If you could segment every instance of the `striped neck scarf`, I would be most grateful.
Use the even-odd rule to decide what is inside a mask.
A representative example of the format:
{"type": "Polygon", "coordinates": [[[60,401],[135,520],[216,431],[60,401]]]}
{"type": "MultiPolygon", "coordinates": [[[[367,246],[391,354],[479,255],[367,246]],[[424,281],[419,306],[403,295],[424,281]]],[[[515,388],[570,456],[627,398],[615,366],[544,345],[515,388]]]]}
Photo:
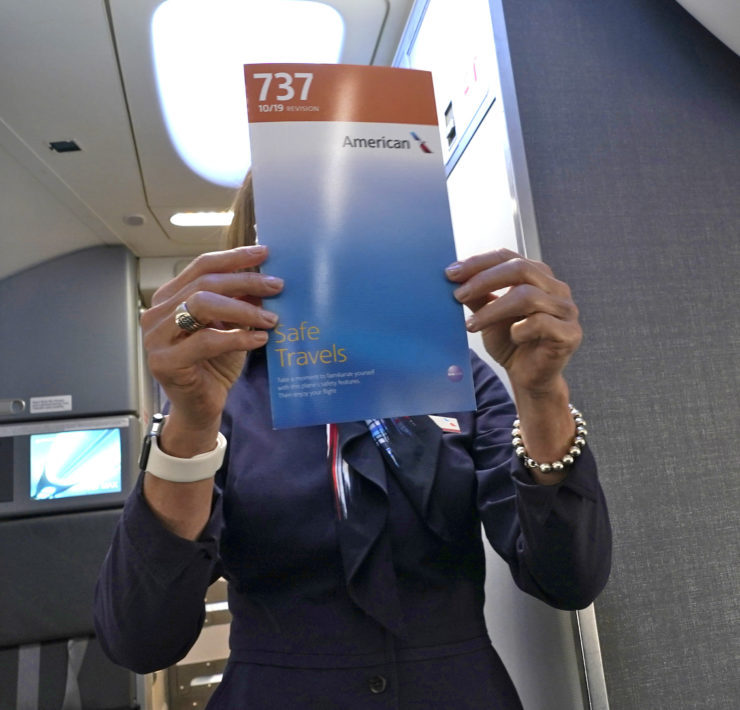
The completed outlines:
{"type": "MultiPolygon", "coordinates": [[[[334,424],[327,424],[327,450],[330,473],[334,494],[337,514],[340,519],[346,519],[348,514],[348,504],[352,494],[352,479],[351,470],[346,461],[342,458],[338,442],[338,426],[334,424]]],[[[374,442],[387,462],[396,470],[400,470],[400,465],[392,449],[388,427],[390,426],[400,433],[410,436],[410,431],[408,427],[408,417],[388,419],[370,419],[365,421],[374,442]]]]}

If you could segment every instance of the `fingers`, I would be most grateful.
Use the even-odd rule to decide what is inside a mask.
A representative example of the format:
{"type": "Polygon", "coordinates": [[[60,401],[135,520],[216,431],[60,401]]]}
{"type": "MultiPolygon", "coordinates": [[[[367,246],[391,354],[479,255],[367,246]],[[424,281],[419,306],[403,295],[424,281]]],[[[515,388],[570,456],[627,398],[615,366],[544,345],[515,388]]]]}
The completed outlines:
{"type": "Polygon", "coordinates": [[[202,324],[221,328],[220,324],[234,324],[243,327],[270,327],[278,321],[275,316],[261,307],[262,299],[277,295],[283,288],[283,281],[275,277],[255,272],[244,272],[225,274],[206,274],[189,283],[169,298],[152,309],[154,317],[161,315],[168,316],[179,303],[185,302],[192,317],[202,324]]]}
{"type": "MultiPolygon", "coordinates": [[[[228,330],[207,329],[173,342],[159,341],[158,345],[151,345],[148,349],[148,365],[151,373],[157,380],[166,385],[172,382],[176,377],[175,373],[190,373],[193,363],[213,360],[227,353],[245,352],[264,345],[267,339],[267,333],[262,330],[247,331],[240,328],[228,330]]],[[[179,378],[177,383],[180,388],[186,388],[192,384],[179,378]]]]}
{"type": "MultiPolygon", "coordinates": [[[[187,297],[187,306],[191,315],[201,324],[224,329],[234,326],[245,328],[270,328],[276,325],[278,320],[277,315],[261,306],[261,299],[246,301],[223,295],[207,290],[200,290],[187,297]]],[[[268,293],[259,295],[272,295],[268,293]]]]}
{"type": "Polygon", "coordinates": [[[243,271],[263,263],[267,255],[266,247],[258,246],[205,254],[197,258],[176,277],[158,290],[153,299],[153,306],[142,314],[141,323],[145,347],[150,356],[170,358],[168,368],[177,369],[180,359],[183,365],[217,356],[223,353],[258,348],[266,342],[268,336],[263,330],[273,328],[278,322],[278,316],[262,306],[262,299],[277,295],[284,287],[281,279],[254,271],[243,271]],[[176,307],[184,302],[193,319],[207,328],[193,333],[187,332],[178,326],[174,316],[176,307]],[[177,349],[171,350],[172,345],[178,345],[177,349]]]}
{"type": "Polygon", "coordinates": [[[523,345],[527,343],[538,342],[542,343],[547,342],[550,348],[562,353],[573,353],[579,346],[582,339],[582,331],[577,321],[573,320],[564,321],[551,315],[543,313],[537,313],[513,324],[510,330],[510,336],[514,345],[523,345]]]}
{"type": "MultiPolygon", "coordinates": [[[[283,288],[282,279],[258,272],[242,270],[261,264],[267,255],[266,247],[244,247],[243,248],[203,255],[197,258],[180,274],[157,291],[152,300],[153,306],[144,313],[141,319],[142,327],[145,332],[156,327],[163,320],[175,321],[171,317],[178,304],[185,302],[192,317],[201,324],[219,326],[225,323],[245,328],[272,327],[277,320],[261,307],[261,299],[277,295],[283,288]]],[[[177,330],[170,330],[173,336],[179,334],[177,330]]]]}
{"type": "Polygon", "coordinates": [[[240,344],[246,342],[248,346],[242,349],[253,349],[260,346],[266,342],[266,335],[263,331],[274,327],[279,320],[276,314],[263,308],[259,303],[254,303],[232,298],[208,291],[197,291],[186,298],[190,314],[198,322],[207,327],[194,333],[188,333],[176,324],[174,314],[175,304],[181,302],[176,298],[170,299],[163,304],[145,312],[141,318],[144,345],[148,352],[185,339],[196,343],[217,342],[226,343],[222,340],[214,341],[208,333],[221,331],[232,334],[239,330],[247,334],[247,339],[241,338],[234,345],[234,349],[241,349],[240,344]]]}
{"type": "Polygon", "coordinates": [[[199,279],[210,276],[234,274],[238,271],[253,268],[262,264],[267,257],[268,251],[266,247],[261,245],[254,245],[230,250],[203,254],[195,258],[180,274],[157,290],[152,299],[152,305],[155,306],[171,298],[188,287],[199,279]]]}
{"type": "Polygon", "coordinates": [[[546,344],[553,358],[567,358],[578,349],[583,338],[583,332],[577,321],[563,321],[544,313],[537,313],[532,316],[511,325],[510,333],[512,342],[517,346],[532,343],[546,344]]]}
{"type": "Polygon", "coordinates": [[[524,258],[514,252],[505,249],[478,255],[452,265],[446,270],[449,280],[460,284],[454,291],[454,297],[473,312],[465,324],[470,332],[499,330],[504,325],[513,346],[535,341],[548,341],[551,347],[573,351],[580,345],[582,334],[578,319],[578,310],[567,284],[555,278],[550,267],[543,263],[524,258]]]}
{"type": "MultiPolygon", "coordinates": [[[[234,342],[232,347],[226,349],[253,349],[262,345],[267,339],[263,329],[272,329],[277,323],[278,319],[277,315],[255,304],[209,292],[199,291],[188,297],[187,302],[190,313],[195,320],[208,327],[194,333],[189,333],[180,328],[175,321],[173,308],[158,307],[156,311],[151,309],[142,315],[142,328],[144,336],[144,347],[150,352],[182,340],[205,345],[219,343],[226,345],[228,341],[224,339],[215,339],[210,336],[211,332],[222,332],[234,335],[241,331],[248,337],[231,338],[234,342]]],[[[207,358],[211,353],[207,349],[202,351],[201,356],[207,358]]]]}
{"type": "Polygon", "coordinates": [[[537,287],[527,283],[512,287],[502,295],[467,303],[473,312],[466,324],[471,333],[482,330],[494,324],[505,321],[513,322],[529,318],[537,314],[547,315],[553,320],[578,323],[578,309],[570,297],[569,289],[563,284],[567,290],[565,297],[551,294],[537,287]]]}
{"type": "Polygon", "coordinates": [[[505,288],[529,283],[545,292],[561,296],[569,296],[567,285],[555,279],[550,268],[544,263],[524,258],[514,252],[503,249],[472,257],[462,262],[457,262],[446,269],[446,273],[450,281],[462,284],[453,292],[457,300],[473,308],[472,304],[487,301],[489,294],[505,288]]]}

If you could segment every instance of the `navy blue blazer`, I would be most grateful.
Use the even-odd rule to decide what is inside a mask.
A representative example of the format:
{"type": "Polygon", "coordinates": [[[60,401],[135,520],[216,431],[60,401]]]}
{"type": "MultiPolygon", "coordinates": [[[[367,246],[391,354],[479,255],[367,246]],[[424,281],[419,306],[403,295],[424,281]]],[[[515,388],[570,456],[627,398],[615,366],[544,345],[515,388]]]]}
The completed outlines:
{"type": "Polygon", "coordinates": [[[360,516],[339,522],[327,464],[325,427],[271,429],[264,352],[253,352],[228,398],[222,429],[229,442],[224,465],[217,475],[211,520],[198,542],[185,541],[166,531],[148,508],[138,485],[126,504],[98,582],[95,607],[96,626],[102,646],[114,661],[142,674],[166,667],[182,659],[197,638],[204,618],[203,600],[207,586],[221,574],[229,580],[231,661],[208,708],[364,709],[373,708],[477,709],[517,710],[522,707],[507,673],[488,638],[483,615],[485,565],[480,523],[495,550],[506,560],[518,587],[557,608],[572,609],[586,607],[604,587],[610,570],[611,536],[607,507],[588,446],[560,485],[537,486],[512,452],[510,431],[516,413],[505,388],[488,366],[472,353],[478,411],[447,414],[458,420],[460,432],[443,432],[426,417],[416,418],[425,446],[417,461],[425,475],[400,481],[386,465],[364,424],[340,425],[342,455],[358,474],[364,500],[360,516]]]}

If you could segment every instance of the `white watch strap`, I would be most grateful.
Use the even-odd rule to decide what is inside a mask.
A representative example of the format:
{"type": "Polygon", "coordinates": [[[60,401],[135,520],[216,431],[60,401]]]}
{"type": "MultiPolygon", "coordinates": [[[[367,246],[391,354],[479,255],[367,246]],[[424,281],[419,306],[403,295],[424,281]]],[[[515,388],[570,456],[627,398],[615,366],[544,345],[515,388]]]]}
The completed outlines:
{"type": "Polygon", "coordinates": [[[151,437],[151,446],[146,467],[147,472],[161,479],[177,483],[193,482],[213,477],[223,463],[227,442],[225,437],[219,431],[216,446],[212,451],[196,455],[190,458],[180,458],[169,455],[161,451],[158,446],[157,437],[151,437]]]}

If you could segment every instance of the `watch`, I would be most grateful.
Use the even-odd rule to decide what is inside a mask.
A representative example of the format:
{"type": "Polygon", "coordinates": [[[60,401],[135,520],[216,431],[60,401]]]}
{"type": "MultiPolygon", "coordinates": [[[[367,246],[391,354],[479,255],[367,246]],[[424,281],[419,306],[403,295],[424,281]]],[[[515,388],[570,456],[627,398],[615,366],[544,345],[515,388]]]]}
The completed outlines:
{"type": "Polygon", "coordinates": [[[143,440],[141,454],[139,460],[139,468],[161,479],[177,483],[193,482],[213,477],[222,464],[224,459],[227,442],[222,433],[218,433],[216,447],[211,451],[196,455],[190,458],[178,458],[165,453],[159,447],[158,443],[165,419],[165,415],[158,413],[152,416],[149,429],[143,440]]]}

